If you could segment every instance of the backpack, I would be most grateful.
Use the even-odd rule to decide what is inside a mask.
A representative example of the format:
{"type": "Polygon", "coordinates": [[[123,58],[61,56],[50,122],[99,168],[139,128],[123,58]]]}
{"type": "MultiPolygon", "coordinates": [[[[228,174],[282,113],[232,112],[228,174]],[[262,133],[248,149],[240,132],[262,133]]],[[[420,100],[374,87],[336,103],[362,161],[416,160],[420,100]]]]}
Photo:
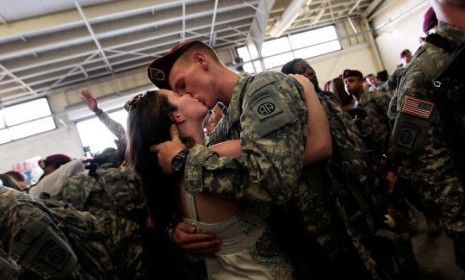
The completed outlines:
{"type": "Polygon", "coordinates": [[[386,226],[384,219],[389,207],[387,188],[381,175],[383,171],[377,166],[378,162],[374,162],[356,122],[350,115],[342,110],[328,95],[319,97],[328,117],[332,138],[333,154],[327,166],[332,188],[330,195],[338,216],[351,239],[365,267],[374,279],[381,278],[412,276],[413,278],[418,272],[418,268],[410,242],[410,236],[398,233],[386,226]]]}
{"type": "Polygon", "coordinates": [[[435,44],[439,47],[450,53],[450,55],[445,65],[434,79],[433,84],[434,99],[445,127],[445,137],[446,145],[450,152],[458,171],[458,176],[463,184],[465,184],[465,148],[463,144],[465,141],[465,115],[464,111],[465,101],[465,73],[462,68],[465,64],[465,42],[457,44],[439,35],[435,34],[434,39],[429,39],[431,43],[435,44]]]}

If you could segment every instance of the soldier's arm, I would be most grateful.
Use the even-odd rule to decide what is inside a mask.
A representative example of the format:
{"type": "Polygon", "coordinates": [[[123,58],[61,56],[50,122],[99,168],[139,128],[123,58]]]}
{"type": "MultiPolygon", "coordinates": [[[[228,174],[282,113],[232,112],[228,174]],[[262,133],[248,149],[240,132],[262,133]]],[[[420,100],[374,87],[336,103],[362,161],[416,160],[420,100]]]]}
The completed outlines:
{"type": "Polygon", "coordinates": [[[205,147],[199,146],[192,148],[187,158],[186,167],[184,174],[184,185],[187,191],[193,193],[206,192],[216,194],[233,196],[238,199],[246,199],[268,203],[270,202],[281,203],[288,200],[299,179],[303,161],[304,146],[306,133],[307,113],[302,90],[295,80],[287,78],[269,84],[259,89],[252,94],[244,96],[242,106],[241,125],[242,129],[241,140],[242,150],[245,154],[235,157],[222,157],[205,147]]]}
{"type": "MultiPolygon", "coordinates": [[[[303,86],[305,93],[308,116],[307,140],[305,146],[304,165],[311,164],[326,159],[332,155],[332,142],[328,118],[318,97],[313,86],[307,78],[301,75],[295,75],[289,74],[294,78],[303,86]]],[[[242,154],[240,140],[230,140],[210,146],[212,150],[223,156],[237,156],[242,154]]]]}
{"type": "Polygon", "coordinates": [[[125,133],[124,127],[118,122],[110,118],[108,114],[102,111],[100,111],[96,113],[100,121],[116,136],[118,140],[123,140],[124,142],[126,138],[125,133]]]}
{"type": "MultiPolygon", "coordinates": [[[[445,226],[446,231],[453,232],[464,218],[464,191],[459,179],[452,161],[450,152],[447,148],[444,140],[444,127],[437,106],[431,107],[431,114],[428,118],[418,116],[413,118],[414,122],[409,122],[410,126],[400,126],[396,123],[396,131],[413,129],[415,144],[408,149],[405,148],[405,139],[393,137],[391,147],[397,150],[401,149],[405,164],[402,164],[403,172],[413,183],[435,213],[439,214],[441,224],[445,226]]],[[[432,79],[436,74],[427,75],[420,65],[412,64],[399,84],[399,105],[398,109],[399,113],[395,121],[398,122],[407,116],[404,112],[409,109],[405,106],[407,102],[407,97],[412,97],[425,102],[434,102],[433,96],[432,79]]]]}
{"type": "Polygon", "coordinates": [[[332,142],[328,118],[316,93],[313,85],[307,78],[301,75],[293,75],[289,75],[293,77],[303,86],[305,92],[307,111],[308,109],[308,117],[307,140],[305,146],[304,165],[311,164],[326,159],[332,155],[332,142]]]}

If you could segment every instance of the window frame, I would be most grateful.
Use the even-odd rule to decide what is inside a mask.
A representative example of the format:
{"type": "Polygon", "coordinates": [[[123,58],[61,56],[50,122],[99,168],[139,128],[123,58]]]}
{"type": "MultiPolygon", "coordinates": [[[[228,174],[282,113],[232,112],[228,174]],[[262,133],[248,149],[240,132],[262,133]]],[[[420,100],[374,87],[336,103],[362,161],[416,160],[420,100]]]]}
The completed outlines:
{"type": "Polygon", "coordinates": [[[10,140],[2,143],[0,145],[8,144],[28,138],[36,136],[50,132],[58,128],[54,113],[50,105],[50,101],[46,96],[37,98],[18,103],[5,106],[0,108],[0,117],[3,123],[3,126],[0,131],[5,131],[8,133],[10,129],[16,127],[29,123],[44,119],[51,118],[54,127],[50,129],[42,131],[29,135],[17,138],[13,138],[10,133],[10,140]],[[17,123],[11,126],[7,124],[5,117],[4,109],[13,107],[21,105],[26,103],[33,102],[40,99],[44,99],[47,106],[49,110],[49,114],[44,116],[17,123]]]}
{"type": "Polygon", "coordinates": [[[317,57],[337,52],[343,50],[343,45],[341,41],[340,36],[335,24],[331,24],[323,26],[317,28],[304,30],[293,33],[287,34],[277,38],[269,38],[264,42],[286,38],[289,41],[290,49],[286,51],[277,53],[271,55],[259,57],[254,57],[248,47],[248,45],[243,45],[235,48],[238,56],[240,52],[239,49],[244,49],[249,53],[250,59],[246,60],[245,58],[241,57],[243,60],[243,65],[244,69],[249,68],[255,71],[250,73],[259,73],[265,69],[259,69],[259,71],[256,71],[256,63],[260,64],[262,67],[259,68],[272,69],[281,66],[288,62],[289,60],[282,64],[278,64],[269,68],[265,68],[265,60],[269,59],[276,56],[283,56],[288,53],[291,53],[293,59],[297,58],[308,59],[317,57]],[[293,48],[291,38],[294,35],[300,34],[316,30],[328,28],[328,27],[332,27],[334,31],[336,38],[331,40],[308,45],[297,48],[293,48]],[[316,55],[307,57],[296,57],[295,52],[301,50],[308,48],[315,47],[319,46],[319,45],[331,43],[332,42],[337,42],[339,46],[339,49],[330,51],[316,55]]]}

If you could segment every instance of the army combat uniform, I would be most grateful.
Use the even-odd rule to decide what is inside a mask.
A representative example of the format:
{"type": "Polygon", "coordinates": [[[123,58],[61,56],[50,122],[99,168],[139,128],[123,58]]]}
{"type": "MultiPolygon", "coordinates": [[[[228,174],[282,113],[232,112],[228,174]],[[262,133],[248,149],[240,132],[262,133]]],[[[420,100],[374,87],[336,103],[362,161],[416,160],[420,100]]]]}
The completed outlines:
{"type": "MultiPolygon", "coordinates": [[[[437,101],[442,97],[436,94],[433,81],[445,66],[454,48],[447,48],[453,45],[457,45],[465,40],[465,32],[443,22],[439,22],[438,31],[434,36],[442,38],[437,44],[426,42],[418,49],[399,84],[398,92],[397,115],[390,147],[401,154],[401,175],[405,177],[415,185],[415,190],[424,200],[427,206],[438,219],[442,228],[455,240],[457,261],[465,269],[463,256],[457,255],[460,245],[464,250],[465,228],[465,198],[462,179],[465,173],[463,161],[457,160],[453,156],[463,156],[463,150],[452,151],[448,144],[452,141],[462,141],[459,145],[463,146],[464,140],[465,121],[463,79],[448,85],[446,89],[448,94],[453,97],[460,97],[446,108],[437,101]],[[452,119],[444,119],[442,115],[448,111],[454,111],[454,117],[457,121],[452,128],[448,127],[452,119]],[[454,104],[459,105],[459,109],[455,111],[454,104]]],[[[460,70],[463,74],[463,64],[460,70]]]]}
{"type": "MultiPolygon", "coordinates": [[[[272,225],[274,234],[279,231],[284,231],[285,246],[289,246],[289,241],[295,242],[290,247],[300,246],[298,254],[303,256],[308,261],[297,260],[297,265],[304,268],[303,275],[296,275],[303,279],[320,274],[326,267],[320,267],[325,262],[313,251],[317,248],[309,240],[313,238],[324,247],[337,247],[332,236],[328,236],[329,231],[334,231],[333,223],[327,201],[329,197],[324,197],[326,186],[320,172],[324,166],[305,167],[302,175],[300,171],[303,161],[303,153],[307,128],[307,110],[302,88],[296,80],[280,73],[264,72],[254,77],[246,74],[240,76],[235,88],[232,100],[224,117],[210,137],[210,145],[232,139],[241,139],[242,147],[245,154],[235,158],[221,157],[204,147],[195,147],[191,150],[187,159],[184,178],[186,190],[190,192],[205,192],[222,195],[232,195],[248,207],[256,206],[258,212],[268,208],[262,206],[287,204],[285,213],[278,211],[284,221],[278,221],[278,230],[272,225]],[[309,263],[315,264],[309,267],[309,263]]],[[[272,224],[277,212],[271,212],[272,224]]],[[[291,255],[296,256],[293,248],[291,255]]]]}
{"type": "Polygon", "coordinates": [[[67,238],[63,232],[64,228],[51,212],[41,203],[34,200],[25,194],[6,187],[0,187],[0,279],[42,279],[54,278],[87,279],[86,275],[78,262],[76,254],[70,245],[67,238]]]}
{"type": "Polygon", "coordinates": [[[273,72],[264,72],[254,77],[246,74],[240,75],[236,84],[232,98],[227,111],[227,121],[222,121],[210,137],[210,144],[233,139],[241,139],[241,146],[244,154],[237,157],[221,157],[204,146],[196,146],[191,149],[186,162],[186,168],[184,174],[184,185],[187,191],[193,194],[204,192],[220,195],[232,195],[237,199],[266,204],[281,204],[287,202],[292,196],[298,185],[303,163],[303,158],[307,127],[307,112],[303,90],[298,82],[281,73],[273,72]]]}
{"type": "Polygon", "coordinates": [[[375,160],[387,151],[388,147],[389,136],[391,131],[390,120],[388,116],[388,111],[390,100],[390,98],[387,93],[379,91],[362,94],[358,101],[360,106],[366,113],[369,124],[362,129],[366,135],[365,139],[367,143],[368,148],[373,149],[375,160]]]}

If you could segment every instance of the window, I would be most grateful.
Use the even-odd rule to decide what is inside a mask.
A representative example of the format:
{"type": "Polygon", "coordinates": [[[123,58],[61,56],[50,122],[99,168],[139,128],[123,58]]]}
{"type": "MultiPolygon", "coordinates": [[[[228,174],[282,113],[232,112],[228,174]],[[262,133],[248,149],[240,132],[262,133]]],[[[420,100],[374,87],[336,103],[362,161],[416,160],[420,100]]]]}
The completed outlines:
{"type": "Polygon", "coordinates": [[[0,144],[9,142],[55,129],[56,127],[48,102],[46,98],[41,98],[31,101],[6,107],[0,110],[0,144]]]}
{"type": "MultiPolygon", "coordinates": [[[[116,138],[104,124],[96,117],[92,117],[92,118],[77,122],[76,125],[82,144],[85,147],[89,146],[91,153],[95,154],[101,152],[106,148],[111,147],[116,148],[115,142],[116,138]]],[[[110,118],[120,123],[126,130],[127,116],[127,112],[123,109],[116,111],[109,114],[110,118]]]]}
{"type": "MultiPolygon", "coordinates": [[[[306,59],[343,49],[342,48],[334,25],[324,27],[294,34],[275,39],[271,39],[264,42],[261,50],[263,66],[268,69],[283,65],[288,62],[296,58],[301,58],[306,59]]],[[[262,71],[262,65],[258,53],[253,44],[243,47],[237,48],[238,55],[244,60],[244,71],[251,73],[257,73],[262,71]]]]}

